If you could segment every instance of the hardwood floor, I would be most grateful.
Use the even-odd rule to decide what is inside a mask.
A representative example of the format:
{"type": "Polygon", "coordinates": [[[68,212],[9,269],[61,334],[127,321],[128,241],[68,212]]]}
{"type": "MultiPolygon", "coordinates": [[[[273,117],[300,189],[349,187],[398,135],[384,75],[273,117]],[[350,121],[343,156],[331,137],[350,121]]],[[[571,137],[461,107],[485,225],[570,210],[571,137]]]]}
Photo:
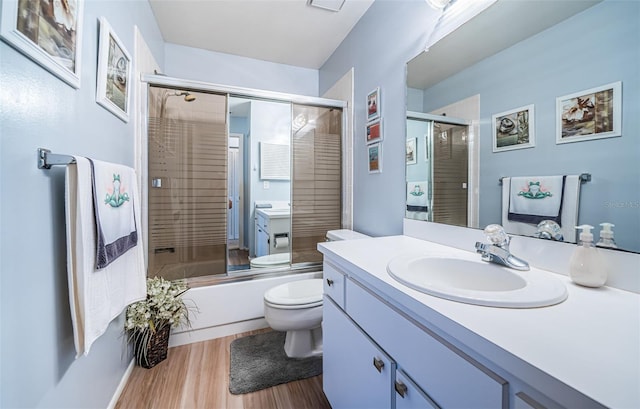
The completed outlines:
{"type": "Polygon", "coordinates": [[[242,395],[232,395],[229,390],[230,343],[238,337],[269,331],[267,329],[247,332],[213,340],[170,348],[167,359],[151,369],[135,367],[115,407],[117,409],[178,409],[206,408],[211,409],[300,409],[307,408],[327,409],[331,408],[322,390],[322,375],[269,388],[259,391],[242,395]]]}
{"type": "Polygon", "coordinates": [[[249,260],[249,255],[248,250],[235,249],[231,249],[229,252],[228,261],[229,265],[233,266],[242,265],[248,265],[250,261],[249,260]]]}

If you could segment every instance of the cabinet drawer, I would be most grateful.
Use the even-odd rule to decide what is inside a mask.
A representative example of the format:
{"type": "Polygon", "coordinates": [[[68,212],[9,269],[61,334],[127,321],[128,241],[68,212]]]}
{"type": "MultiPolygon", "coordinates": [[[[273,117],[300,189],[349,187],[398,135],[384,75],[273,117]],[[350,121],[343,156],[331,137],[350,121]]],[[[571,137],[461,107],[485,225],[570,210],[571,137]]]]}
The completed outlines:
{"type": "Polygon", "coordinates": [[[388,409],[393,407],[392,382],[396,367],[395,362],[352,322],[340,308],[326,296],[324,300],[323,339],[323,389],[332,407],[336,409],[388,409]]]}
{"type": "Polygon", "coordinates": [[[436,403],[419,387],[405,373],[398,369],[396,372],[396,379],[394,383],[394,387],[396,396],[396,409],[416,409],[420,408],[429,409],[440,409],[436,403]]]}
{"type": "Polygon", "coordinates": [[[343,309],[345,308],[344,286],[345,280],[345,276],[329,263],[325,261],[323,265],[324,293],[332,298],[336,303],[339,306],[343,309]]]}
{"type": "Polygon", "coordinates": [[[263,229],[264,230],[268,231],[268,222],[267,224],[268,219],[263,215],[259,213],[257,213],[256,220],[257,226],[263,229]]]}
{"type": "Polygon", "coordinates": [[[508,395],[507,382],[434,334],[428,329],[397,310],[350,279],[346,279],[347,314],[372,338],[408,373],[419,387],[439,406],[443,408],[508,408],[508,395]]]}

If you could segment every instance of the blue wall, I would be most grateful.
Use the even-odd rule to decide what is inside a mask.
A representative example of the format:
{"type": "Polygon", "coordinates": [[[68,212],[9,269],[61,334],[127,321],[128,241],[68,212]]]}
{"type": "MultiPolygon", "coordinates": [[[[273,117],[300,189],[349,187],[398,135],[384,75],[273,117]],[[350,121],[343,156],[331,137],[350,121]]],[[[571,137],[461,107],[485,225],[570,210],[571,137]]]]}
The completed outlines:
{"type": "Polygon", "coordinates": [[[167,43],[165,47],[165,74],[174,77],[225,85],[312,96],[318,96],[318,71],[311,69],[263,61],[254,59],[167,43]]]}
{"type": "Polygon", "coordinates": [[[31,407],[106,407],[130,361],[121,337],[123,324],[122,317],[113,322],[106,333],[93,346],[89,355],[75,360],[67,287],[64,200],[64,166],[40,171],[36,166],[36,148],[44,147],[58,153],[83,155],[134,166],[134,122],[125,123],[95,102],[98,36],[98,17],[105,16],[132,56],[134,52],[134,25],[138,26],[158,62],[163,60],[163,41],[147,1],[120,2],[89,0],[85,2],[82,46],[81,89],[74,89],[5,43],[0,41],[0,171],[2,175],[0,221],[1,345],[0,406],[4,408],[31,407]]]}
{"type": "Polygon", "coordinates": [[[324,93],[353,66],[355,74],[354,93],[354,230],[375,236],[401,234],[405,200],[405,146],[406,124],[405,67],[407,62],[423,50],[432,29],[439,15],[422,0],[376,0],[336,51],[320,69],[320,95],[324,93]],[[377,86],[381,88],[381,109],[383,120],[384,140],[382,144],[382,173],[368,174],[367,153],[365,140],[366,126],[365,102],[367,94],[377,86]]]}
{"type": "Polygon", "coordinates": [[[640,22],[640,3],[633,1],[605,1],[543,32],[477,64],[424,92],[424,107],[426,112],[476,94],[480,94],[481,107],[480,144],[480,226],[500,222],[500,187],[497,182],[500,177],[507,176],[592,173],[592,181],[582,185],[579,222],[596,226],[602,222],[613,222],[616,240],[621,248],[640,251],[640,215],[638,204],[640,200],[640,145],[637,134],[640,127],[640,22]],[[556,115],[554,98],[622,80],[622,137],[595,140],[556,145],[555,126],[556,115]],[[536,144],[535,148],[492,153],[491,115],[534,103],[536,144]]]}

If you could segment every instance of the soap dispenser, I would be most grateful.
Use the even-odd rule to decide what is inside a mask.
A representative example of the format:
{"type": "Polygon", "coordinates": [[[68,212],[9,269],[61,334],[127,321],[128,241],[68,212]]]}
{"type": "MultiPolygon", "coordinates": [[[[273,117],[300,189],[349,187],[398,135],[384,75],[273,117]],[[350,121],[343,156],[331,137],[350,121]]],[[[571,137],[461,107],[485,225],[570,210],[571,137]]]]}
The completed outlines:
{"type": "Polygon", "coordinates": [[[598,244],[595,244],[599,247],[618,248],[614,240],[614,235],[612,229],[616,225],[609,223],[601,223],[600,225],[602,228],[600,232],[598,244]]]}
{"type": "Polygon", "coordinates": [[[581,230],[579,237],[579,243],[570,260],[569,273],[571,280],[577,284],[589,287],[601,287],[606,283],[607,277],[607,273],[604,262],[601,255],[598,251],[593,242],[593,235],[591,232],[594,226],[586,225],[582,225],[575,228],[581,230]]]}

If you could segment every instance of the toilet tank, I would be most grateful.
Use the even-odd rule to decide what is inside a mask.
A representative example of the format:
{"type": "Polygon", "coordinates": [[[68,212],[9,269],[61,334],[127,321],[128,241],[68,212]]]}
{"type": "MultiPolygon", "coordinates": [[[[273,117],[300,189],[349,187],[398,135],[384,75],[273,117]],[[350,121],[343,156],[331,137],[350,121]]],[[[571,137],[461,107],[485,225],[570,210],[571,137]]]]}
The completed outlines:
{"type": "Polygon", "coordinates": [[[328,241],[334,241],[351,240],[358,239],[369,238],[370,236],[347,229],[341,229],[339,230],[332,230],[327,232],[326,237],[328,241]]]}

